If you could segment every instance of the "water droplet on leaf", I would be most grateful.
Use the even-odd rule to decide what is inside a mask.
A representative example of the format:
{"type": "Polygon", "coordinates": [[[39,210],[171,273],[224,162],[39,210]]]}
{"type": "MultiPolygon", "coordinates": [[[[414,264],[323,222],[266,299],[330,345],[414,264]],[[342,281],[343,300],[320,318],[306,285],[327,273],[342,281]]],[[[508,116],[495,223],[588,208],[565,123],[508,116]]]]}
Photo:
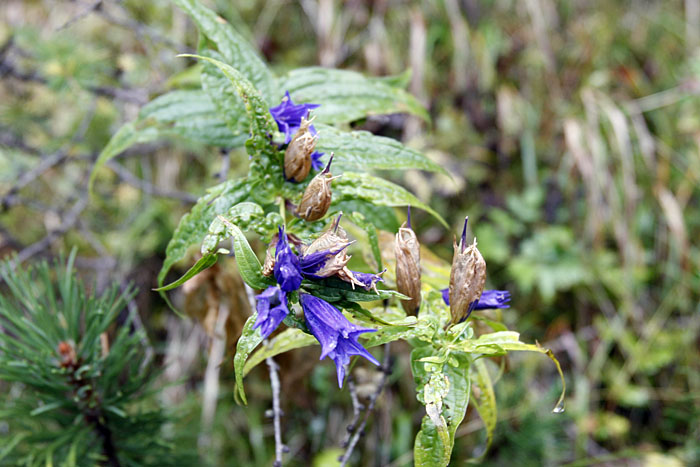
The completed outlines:
{"type": "Polygon", "coordinates": [[[565,406],[563,402],[564,401],[562,401],[558,403],[552,411],[554,413],[559,414],[564,412],[565,410],[565,406]]]}

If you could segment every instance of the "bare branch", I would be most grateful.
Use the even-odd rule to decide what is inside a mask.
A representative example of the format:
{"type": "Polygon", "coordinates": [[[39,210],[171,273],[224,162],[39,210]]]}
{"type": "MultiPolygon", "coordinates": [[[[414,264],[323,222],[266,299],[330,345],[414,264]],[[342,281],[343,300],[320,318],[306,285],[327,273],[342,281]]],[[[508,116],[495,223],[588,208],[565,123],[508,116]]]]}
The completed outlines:
{"type": "Polygon", "coordinates": [[[141,190],[145,193],[155,196],[177,199],[186,203],[195,203],[199,199],[195,196],[188,193],[175,190],[164,190],[143,179],[137,177],[121,165],[113,161],[107,161],[106,166],[113,170],[119,177],[123,181],[141,190]]]}
{"type": "Polygon", "coordinates": [[[275,444],[275,461],[273,465],[276,467],[282,467],[282,457],[285,447],[282,441],[281,426],[281,421],[282,411],[280,407],[280,392],[281,390],[279,377],[278,373],[279,367],[273,359],[270,357],[265,360],[268,366],[272,391],[273,403],[272,413],[273,417],[275,444]]]}
{"type": "Polygon", "coordinates": [[[359,426],[355,428],[354,432],[351,437],[343,455],[339,457],[341,467],[346,465],[350,458],[361,436],[363,436],[366,425],[370,415],[374,408],[377,400],[385,386],[389,375],[391,374],[390,361],[390,343],[386,343],[384,347],[384,355],[382,365],[380,368],[382,372],[382,378],[375,391],[370,396],[368,405],[363,419],[359,426]]]}

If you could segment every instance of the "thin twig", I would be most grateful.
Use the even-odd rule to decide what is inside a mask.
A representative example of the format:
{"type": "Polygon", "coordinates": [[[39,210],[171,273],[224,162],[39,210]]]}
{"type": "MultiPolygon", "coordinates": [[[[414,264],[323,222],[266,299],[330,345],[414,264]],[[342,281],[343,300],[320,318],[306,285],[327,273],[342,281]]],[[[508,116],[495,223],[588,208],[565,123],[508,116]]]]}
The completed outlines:
{"type": "Polygon", "coordinates": [[[361,436],[362,436],[369,417],[375,406],[377,400],[385,386],[389,375],[391,374],[390,361],[390,343],[386,343],[384,347],[384,355],[381,368],[382,374],[382,378],[375,391],[371,394],[367,408],[363,419],[359,426],[355,430],[352,436],[344,454],[339,459],[342,467],[346,465],[351,455],[361,436]]]}
{"type": "Polygon", "coordinates": [[[285,447],[282,441],[281,426],[281,420],[282,412],[280,406],[280,392],[281,390],[279,377],[278,373],[279,367],[271,357],[269,357],[265,360],[268,366],[272,391],[273,407],[272,409],[273,417],[275,444],[275,461],[273,465],[276,467],[282,467],[282,457],[285,447]]]}
{"type": "Polygon", "coordinates": [[[222,300],[219,306],[207,366],[205,372],[202,411],[202,429],[199,437],[198,444],[200,448],[207,448],[211,443],[211,432],[213,424],[219,392],[219,379],[220,367],[223,361],[226,345],[226,327],[225,325],[229,315],[229,308],[226,303],[222,300]]]}
{"type": "Polygon", "coordinates": [[[66,214],[64,220],[58,228],[48,232],[45,237],[21,250],[13,260],[10,268],[13,270],[20,264],[49,247],[54,240],[64,234],[75,225],[78,220],[79,216],[86,207],[88,203],[86,193],[78,200],[66,214]]]}
{"type": "Polygon", "coordinates": [[[56,31],[60,31],[67,28],[78,21],[87,16],[94,11],[99,10],[102,6],[103,0],[96,0],[91,4],[87,6],[84,10],[79,12],[74,16],[68,20],[62,25],[57,28],[56,31]]]}
{"type": "MultiPolygon", "coordinates": [[[[108,97],[116,99],[141,105],[145,104],[148,99],[148,92],[146,89],[134,88],[121,88],[106,86],[94,86],[86,85],[81,87],[89,92],[99,96],[108,97]]],[[[47,85],[48,80],[34,71],[30,72],[22,72],[6,59],[0,60],[0,76],[8,76],[23,82],[32,82],[47,85]]]]}
{"type": "Polygon", "coordinates": [[[175,190],[165,190],[158,187],[147,181],[136,176],[121,165],[114,161],[107,161],[106,166],[113,170],[121,180],[141,190],[145,193],[155,196],[170,198],[179,200],[188,203],[195,203],[199,199],[195,196],[188,193],[175,190]]]}
{"type": "Polygon", "coordinates": [[[230,151],[226,149],[221,149],[221,154],[222,158],[220,171],[215,175],[217,179],[222,181],[226,180],[230,166],[230,151]]]}
{"type": "Polygon", "coordinates": [[[351,438],[359,420],[363,410],[366,408],[359,400],[354,382],[351,376],[348,379],[348,390],[350,394],[352,403],[353,411],[353,417],[350,423],[347,427],[347,438],[343,441],[342,446],[347,447],[351,440],[351,438]]]}

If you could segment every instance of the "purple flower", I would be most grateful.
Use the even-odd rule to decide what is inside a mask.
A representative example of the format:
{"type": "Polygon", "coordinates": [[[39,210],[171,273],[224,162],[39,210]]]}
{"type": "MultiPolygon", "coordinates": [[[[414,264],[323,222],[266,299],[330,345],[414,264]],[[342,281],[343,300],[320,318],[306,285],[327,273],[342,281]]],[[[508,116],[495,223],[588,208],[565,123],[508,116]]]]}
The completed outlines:
{"type": "MultiPolygon", "coordinates": [[[[289,143],[294,135],[300,128],[302,117],[306,117],[309,111],[320,106],[316,104],[303,104],[295,105],[292,101],[288,91],[287,91],[280,105],[270,108],[269,111],[277,123],[279,131],[285,133],[285,143],[289,143]]],[[[313,135],[317,134],[315,128],[311,125],[310,130],[313,135]]]]}
{"type": "MultiPolygon", "coordinates": [[[[473,308],[474,310],[483,309],[508,308],[511,297],[509,291],[497,290],[484,290],[481,296],[473,308]]],[[[441,290],[443,299],[446,305],[449,305],[449,288],[441,290]]]]}
{"type": "Polygon", "coordinates": [[[379,362],[357,341],[358,335],[367,332],[372,332],[376,330],[360,327],[347,320],[341,312],[332,305],[325,301],[312,295],[301,293],[300,300],[308,328],[321,344],[322,350],[320,360],[328,356],[335,362],[339,387],[342,387],[345,374],[345,367],[349,362],[352,355],[362,356],[374,364],[379,366],[379,362]]]}
{"type": "Polygon", "coordinates": [[[255,323],[253,329],[260,328],[262,337],[267,338],[278,326],[282,322],[289,312],[287,306],[286,293],[278,286],[270,286],[263,292],[255,297],[257,302],[256,307],[258,315],[255,323]]]}
{"type": "MultiPolygon", "coordinates": [[[[314,170],[320,170],[324,168],[324,163],[321,159],[321,158],[324,154],[324,153],[316,151],[311,154],[311,165],[314,170]]],[[[315,134],[315,129],[313,129],[313,133],[315,134]]]]}
{"type": "Polygon", "coordinates": [[[274,271],[275,278],[283,291],[290,292],[299,288],[302,281],[302,275],[298,257],[293,252],[289,246],[287,237],[284,231],[284,227],[280,226],[279,229],[278,242],[276,247],[274,271]]]}

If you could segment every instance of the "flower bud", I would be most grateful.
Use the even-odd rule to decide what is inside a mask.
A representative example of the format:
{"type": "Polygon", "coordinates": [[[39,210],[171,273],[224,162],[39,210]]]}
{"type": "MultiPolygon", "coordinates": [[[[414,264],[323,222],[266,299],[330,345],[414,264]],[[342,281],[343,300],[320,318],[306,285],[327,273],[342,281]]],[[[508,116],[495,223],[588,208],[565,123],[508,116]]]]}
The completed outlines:
{"type": "Polygon", "coordinates": [[[310,130],[311,120],[302,117],[300,127],[285,151],[284,162],[284,175],[287,180],[297,182],[301,182],[306,179],[312,166],[312,158],[311,156],[314,151],[317,139],[310,130]]]}
{"type": "Polygon", "coordinates": [[[401,227],[396,235],[394,249],[396,261],[396,285],[399,292],[411,298],[410,300],[402,300],[401,303],[404,310],[408,315],[416,315],[421,303],[421,277],[420,254],[420,246],[416,234],[411,228],[410,215],[410,206],[409,208],[407,221],[401,227]]]}
{"type": "Polygon", "coordinates": [[[330,188],[332,180],[335,179],[330,172],[330,168],[333,158],[332,153],[330,159],[325,169],[314,177],[307,187],[303,195],[300,203],[297,209],[297,214],[302,218],[308,221],[315,221],[323,217],[330,207],[332,195],[330,188]]]}
{"type": "Polygon", "coordinates": [[[478,303],[484,289],[486,276],[486,264],[476,245],[476,240],[470,245],[466,246],[466,231],[468,219],[466,217],[463,231],[459,245],[454,241],[454,254],[450,277],[449,296],[451,319],[450,323],[454,324],[464,321],[470,314],[478,303]]]}

